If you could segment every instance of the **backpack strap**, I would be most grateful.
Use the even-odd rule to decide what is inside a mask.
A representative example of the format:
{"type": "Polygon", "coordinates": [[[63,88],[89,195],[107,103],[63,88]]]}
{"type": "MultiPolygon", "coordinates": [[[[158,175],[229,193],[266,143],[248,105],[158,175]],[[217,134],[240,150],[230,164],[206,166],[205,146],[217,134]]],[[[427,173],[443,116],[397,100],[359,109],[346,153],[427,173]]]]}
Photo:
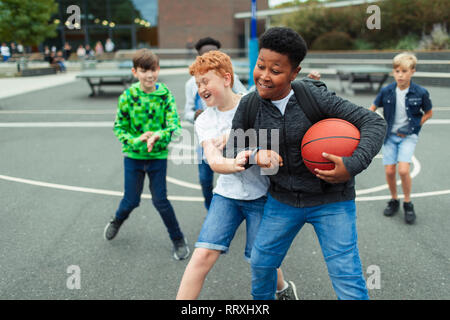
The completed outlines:
{"type": "MultiPolygon", "coordinates": [[[[313,80],[305,79],[303,80],[296,80],[291,83],[296,98],[303,111],[311,122],[313,124],[325,118],[325,115],[321,111],[315,99],[312,95],[309,88],[307,88],[306,82],[309,82],[318,87],[322,86],[327,87],[323,82],[313,80]]],[[[256,91],[248,93],[248,100],[247,107],[245,110],[246,127],[242,129],[246,130],[254,127],[254,125],[259,107],[259,102],[256,91]]]]}
{"type": "Polygon", "coordinates": [[[245,111],[246,127],[242,129],[244,129],[244,131],[248,130],[249,128],[253,128],[255,123],[257,114],[259,107],[259,101],[258,99],[256,89],[255,91],[248,93],[248,97],[247,108],[246,106],[245,111]]]}
{"type": "MultiPolygon", "coordinates": [[[[325,118],[318,105],[316,99],[312,95],[305,82],[311,80],[294,80],[291,84],[295,94],[297,100],[303,111],[311,122],[313,124],[325,118]]],[[[317,81],[319,84],[313,84],[319,86],[323,83],[317,81]]]]}

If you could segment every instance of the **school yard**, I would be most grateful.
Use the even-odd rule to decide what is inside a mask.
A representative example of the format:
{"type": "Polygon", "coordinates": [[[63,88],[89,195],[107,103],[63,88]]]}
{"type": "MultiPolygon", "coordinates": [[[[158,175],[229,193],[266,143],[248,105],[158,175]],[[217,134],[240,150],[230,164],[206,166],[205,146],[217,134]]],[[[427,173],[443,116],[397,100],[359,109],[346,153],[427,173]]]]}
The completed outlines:
{"type": "MultiPolygon", "coordinates": [[[[51,87],[29,92],[17,82],[17,95],[0,98],[0,299],[174,299],[187,262],[172,259],[172,245],[160,218],[150,202],[147,181],[140,207],[135,210],[112,242],[103,239],[103,229],[117,208],[123,188],[122,158],[120,145],[112,131],[117,98],[122,88],[105,88],[106,94],[90,99],[88,86],[83,80],[56,81],[59,75],[33,78],[35,84],[53,80],[51,87]]],[[[359,248],[372,299],[450,299],[449,278],[450,256],[449,241],[450,173],[448,169],[450,129],[450,104],[447,88],[429,87],[434,107],[434,117],[423,127],[412,167],[413,183],[413,200],[418,218],[415,225],[406,225],[401,211],[392,218],[383,217],[382,211],[389,198],[380,155],[376,157],[369,168],[357,177],[357,197],[359,248]]],[[[206,213],[202,201],[196,166],[193,159],[193,126],[183,122],[184,138],[172,144],[168,172],[168,192],[183,231],[192,250],[206,213]]],[[[296,238],[282,266],[287,279],[295,282],[300,299],[335,299],[317,239],[311,226],[307,224],[296,238]]],[[[200,299],[218,299],[223,300],[250,299],[250,268],[243,258],[245,228],[240,227],[228,254],[221,257],[207,278],[200,299]]],[[[184,109],[184,83],[189,77],[185,69],[161,72],[160,78],[174,93],[181,117],[184,109]]],[[[345,97],[368,108],[375,97],[372,93],[345,97]]],[[[325,80],[331,89],[337,88],[337,81],[325,80]]]]}

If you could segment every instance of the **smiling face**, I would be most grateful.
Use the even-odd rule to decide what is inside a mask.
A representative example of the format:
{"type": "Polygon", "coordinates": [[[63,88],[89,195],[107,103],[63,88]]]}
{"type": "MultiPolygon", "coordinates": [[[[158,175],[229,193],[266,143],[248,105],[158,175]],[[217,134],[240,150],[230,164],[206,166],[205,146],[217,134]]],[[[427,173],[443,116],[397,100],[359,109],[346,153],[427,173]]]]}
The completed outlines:
{"type": "Polygon", "coordinates": [[[222,75],[213,70],[209,70],[209,71],[203,74],[195,74],[195,80],[198,88],[198,92],[200,96],[205,102],[208,107],[218,106],[222,106],[224,104],[226,92],[226,88],[231,88],[231,75],[228,73],[222,76],[222,75]]]}
{"type": "Polygon", "coordinates": [[[291,89],[291,83],[297,76],[300,70],[300,66],[293,68],[288,58],[289,56],[264,48],[260,50],[253,74],[255,85],[260,96],[264,99],[275,100],[279,100],[287,96],[291,89]]]}
{"type": "Polygon", "coordinates": [[[143,67],[132,68],[132,72],[134,76],[134,77],[138,79],[140,83],[140,87],[144,92],[149,93],[155,90],[155,86],[157,81],[160,69],[159,66],[152,69],[145,70],[143,67]]]}

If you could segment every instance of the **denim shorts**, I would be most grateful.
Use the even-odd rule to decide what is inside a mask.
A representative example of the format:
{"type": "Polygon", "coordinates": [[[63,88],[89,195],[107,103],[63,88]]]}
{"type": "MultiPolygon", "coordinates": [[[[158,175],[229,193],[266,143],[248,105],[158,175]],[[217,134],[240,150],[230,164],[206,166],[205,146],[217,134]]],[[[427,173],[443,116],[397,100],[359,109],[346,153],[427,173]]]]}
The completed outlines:
{"type": "Polygon", "coordinates": [[[244,256],[247,261],[250,261],[252,247],[261,221],[264,210],[264,206],[267,198],[266,196],[253,200],[239,200],[224,197],[218,194],[214,194],[209,210],[204,222],[197,241],[194,247],[217,250],[223,253],[228,252],[230,244],[238,228],[243,221],[246,220],[246,242],[244,256]]]}
{"type": "Polygon", "coordinates": [[[383,161],[383,165],[391,165],[396,164],[399,162],[412,162],[412,157],[414,153],[416,145],[418,141],[418,135],[416,134],[409,135],[405,137],[401,137],[395,134],[391,133],[385,142],[382,147],[383,161]]]}

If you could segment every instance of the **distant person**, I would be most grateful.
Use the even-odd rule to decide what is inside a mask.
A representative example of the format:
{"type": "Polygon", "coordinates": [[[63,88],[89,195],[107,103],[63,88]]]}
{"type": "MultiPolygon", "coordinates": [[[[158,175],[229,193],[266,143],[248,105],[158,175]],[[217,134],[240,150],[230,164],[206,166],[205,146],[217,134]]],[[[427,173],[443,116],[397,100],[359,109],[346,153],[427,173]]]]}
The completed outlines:
{"type": "Polygon", "coordinates": [[[70,57],[72,52],[72,48],[70,44],[67,41],[64,45],[63,50],[63,56],[65,60],[68,60],[70,57]]]}
{"type": "Polygon", "coordinates": [[[51,64],[52,64],[52,60],[54,59],[51,58],[52,54],[52,53],[47,45],[46,47],[45,45],[43,54],[44,56],[44,61],[46,61],[50,63],[51,64]]]}
{"type": "Polygon", "coordinates": [[[173,255],[175,259],[180,260],[187,258],[189,254],[189,249],[185,238],[179,226],[173,207],[167,198],[166,175],[167,168],[168,146],[173,135],[177,135],[181,128],[174,97],[165,84],[157,82],[160,69],[159,64],[159,58],[148,49],[140,49],[134,54],[132,72],[139,81],[123,92],[119,98],[116,118],[114,124],[114,133],[122,144],[122,150],[124,154],[125,189],[123,197],[113,219],[107,225],[104,231],[104,239],[111,240],[115,238],[121,226],[135,208],[139,206],[146,173],[150,181],[150,190],[153,204],[160,215],[168,232],[173,245],[173,255]]]}
{"type": "Polygon", "coordinates": [[[3,42],[0,48],[0,52],[2,56],[3,60],[3,62],[7,62],[11,56],[10,49],[5,42],[3,42]]]}
{"type": "Polygon", "coordinates": [[[102,44],[101,41],[97,41],[95,48],[95,55],[98,56],[104,53],[104,49],[102,44]]]}
{"type": "MultiPolygon", "coordinates": [[[[198,93],[198,88],[195,82],[195,77],[193,76],[185,83],[185,95],[186,99],[184,115],[185,120],[193,123],[196,119],[206,108],[206,104],[200,97],[198,93]]],[[[198,165],[199,175],[199,179],[205,201],[203,203],[208,211],[211,202],[212,196],[214,173],[211,169],[208,164],[203,158],[201,145],[197,149],[198,160],[201,162],[198,165]]],[[[221,48],[221,44],[218,40],[208,37],[196,41],[195,48],[199,56],[211,50],[218,50],[221,48]]],[[[234,84],[232,90],[236,93],[246,93],[247,91],[244,85],[240,81],[238,76],[234,73],[234,84]]]]}
{"type": "Polygon", "coordinates": [[[77,51],[76,52],[78,59],[85,59],[86,55],[86,50],[83,46],[83,45],[80,44],[78,47],[77,51]]]}
{"type": "Polygon", "coordinates": [[[382,149],[386,180],[391,194],[391,199],[384,211],[384,216],[392,216],[399,210],[400,204],[397,191],[396,178],[397,164],[404,197],[403,207],[405,223],[411,224],[415,222],[416,218],[415,210],[410,198],[412,186],[412,180],[410,174],[410,166],[422,125],[432,116],[432,104],[427,90],[411,81],[413,75],[416,69],[417,59],[414,54],[405,52],[395,56],[393,60],[393,74],[395,82],[383,88],[377,96],[370,109],[374,111],[379,107],[383,108],[384,117],[388,124],[387,132],[382,149]]]}
{"type": "Polygon", "coordinates": [[[85,45],[86,59],[91,59],[95,57],[95,53],[94,51],[89,44],[87,44],[85,45]]]}
{"type": "Polygon", "coordinates": [[[24,49],[23,45],[19,42],[17,46],[17,50],[19,54],[23,54],[24,53],[24,49]]]}
{"type": "Polygon", "coordinates": [[[54,63],[59,66],[59,71],[64,72],[66,72],[66,67],[64,62],[65,62],[64,56],[62,51],[60,49],[58,52],[57,50],[56,57],[54,59],[54,63]]]}
{"type": "Polygon", "coordinates": [[[114,48],[115,46],[113,42],[110,38],[107,38],[105,44],[105,51],[108,53],[114,52],[114,48]]]}

